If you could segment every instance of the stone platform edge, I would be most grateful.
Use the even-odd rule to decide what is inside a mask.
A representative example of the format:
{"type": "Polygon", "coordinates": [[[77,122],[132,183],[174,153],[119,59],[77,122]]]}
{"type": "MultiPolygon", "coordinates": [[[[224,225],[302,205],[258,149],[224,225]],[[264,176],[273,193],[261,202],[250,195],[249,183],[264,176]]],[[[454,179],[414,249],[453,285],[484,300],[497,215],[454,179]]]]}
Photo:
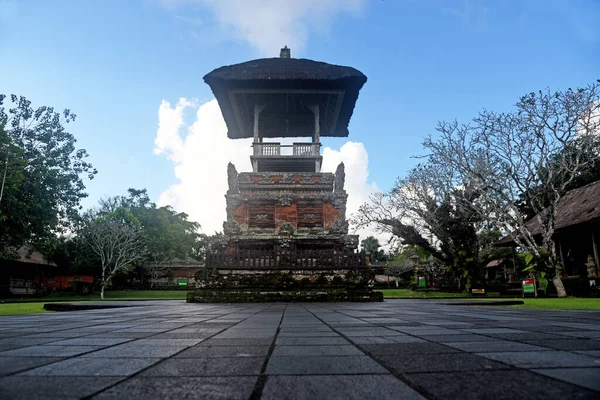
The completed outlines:
{"type": "Polygon", "coordinates": [[[188,292],[187,297],[187,303],[248,303],[271,302],[383,302],[383,293],[369,290],[331,289],[333,288],[321,289],[314,288],[310,289],[278,290],[262,289],[221,289],[199,288],[188,292]]]}

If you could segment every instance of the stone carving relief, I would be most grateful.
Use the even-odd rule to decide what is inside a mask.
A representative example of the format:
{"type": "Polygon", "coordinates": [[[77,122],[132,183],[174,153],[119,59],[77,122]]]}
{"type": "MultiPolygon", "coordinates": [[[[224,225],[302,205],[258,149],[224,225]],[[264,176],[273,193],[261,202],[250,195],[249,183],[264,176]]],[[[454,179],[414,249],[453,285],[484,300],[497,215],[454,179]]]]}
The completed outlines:
{"type": "Polygon", "coordinates": [[[239,193],[239,182],[238,173],[234,165],[230,162],[229,162],[227,167],[228,181],[229,190],[228,191],[229,194],[239,193]]]}
{"type": "Polygon", "coordinates": [[[345,168],[343,162],[338,165],[338,166],[335,173],[334,186],[334,191],[336,192],[340,192],[344,191],[345,177],[345,168]]]}
{"type": "Polygon", "coordinates": [[[336,220],[330,229],[330,233],[339,234],[348,234],[349,224],[346,220],[340,218],[340,219],[336,220]]]}
{"type": "Polygon", "coordinates": [[[281,235],[288,236],[293,234],[293,228],[291,224],[285,223],[287,224],[283,224],[279,229],[279,234],[281,235]]]}
{"type": "Polygon", "coordinates": [[[223,223],[223,230],[225,235],[236,235],[241,233],[241,229],[238,223],[231,221],[227,221],[223,223]]]}

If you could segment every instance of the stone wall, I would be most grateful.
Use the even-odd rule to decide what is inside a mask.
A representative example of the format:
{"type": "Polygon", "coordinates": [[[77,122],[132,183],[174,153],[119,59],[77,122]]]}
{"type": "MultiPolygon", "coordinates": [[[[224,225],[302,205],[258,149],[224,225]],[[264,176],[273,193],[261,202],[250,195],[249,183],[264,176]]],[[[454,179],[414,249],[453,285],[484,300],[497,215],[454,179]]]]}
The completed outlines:
{"type": "Polygon", "coordinates": [[[224,224],[224,234],[233,237],[241,235],[262,236],[266,235],[279,236],[308,237],[318,235],[343,235],[348,233],[348,225],[346,221],[346,206],[347,194],[343,188],[343,184],[336,183],[336,175],[329,173],[278,173],[274,172],[256,173],[237,173],[233,167],[230,171],[230,189],[226,195],[227,211],[227,220],[224,224]]]}

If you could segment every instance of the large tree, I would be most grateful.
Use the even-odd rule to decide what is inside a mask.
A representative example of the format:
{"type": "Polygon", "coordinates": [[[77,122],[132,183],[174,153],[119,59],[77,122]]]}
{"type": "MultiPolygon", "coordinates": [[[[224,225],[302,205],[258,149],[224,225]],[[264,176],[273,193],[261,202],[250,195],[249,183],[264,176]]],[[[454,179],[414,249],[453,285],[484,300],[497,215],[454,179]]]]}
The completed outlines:
{"type": "Polygon", "coordinates": [[[155,286],[157,279],[166,273],[174,261],[198,260],[197,250],[203,245],[198,231],[201,225],[188,219],[188,214],[175,212],[170,206],[159,207],[149,199],[146,189],[138,190],[129,188],[127,196],[114,196],[101,199],[95,213],[98,217],[111,215],[117,212],[126,212],[134,218],[138,226],[143,244],[143,253],[140,258],[136,260],[150,276],[151,285],[155,286]]]}
{"type": "Polygon", "coordinates": [[[125,205],[139,221],[143,230],[143,234],[146,252],[145,257],[145,266],[150,273],[152,286],[156,285],[156,280],[165,273],[173,261],[186,261],[195,258],[195,249],[198,245],[200,224],[188,220],[188,214],[175,212],[170,206],[157,207],[155,203],[151,202],[148,197],[145,189],[141,190],[129,189],[129,197],[125,199],[125,205]]]}
{"type": "Polygon", "coordinates": [[[0,252],[5,255],[14,251],[25,243],[29,243],[42,250],[59,234],[72,226],[73,220],[77,218],[80,200],[85,197],[84,176],[91,180],[97,171],[86,160],[87,154],[85,150],[76,148],[76,141],[73,135],[66,131],[65,125],[75,120],[75,115],[68,110],[59,113],[51,107],[41,107],[34,109],[25,97],[0,95],[0,178],[2,195],[0,199],[0,252]]]}
{"type": "Polygon", "coordinates": [[[479,195],[478,191],[468,186],[457,187],[451,183],[455,176],[453,169],[434,167],[426,163],[414,168],[387,193],[377,193],[371,196],[370,202],[364,204],[353,218],[353,223],[358,227],[373,225],[380,231],[390,233],[404,246],[417,246],[437,259],[447,267],[447,271],[461,289],[469,289],[474,281],[480,278],[481,265],[486,258],[479,253],[483,246],[477,233],[483,228],[482,219],[467,203],[455,201],[462,198],[476,199],[479,195]]]}
{"type": "Polygon", "coordinates": [[[456,121],[438,123],[439,137],[427,137],[423,145],[429,151],[428,162],[435,168],[451,168],[458,173],[456,184],[467,182],[482,194],[476,199],[461,198],[463,202],[485,219],[509,234],[520,247],[534,255],[537,260],[548,268],[559,296],[566,295],[557,267],[559,262],[553,238],[555,227],[557,205],[564,194],[577,177],[591,165],[598,162],[598,154],[591,150],[599,135],[600,95],[600,83],[594,83],[582,89],[553,92],[548,90],[531,93],[521,98],[513,111],[502,113],[484,110],[468,124],[460,124],[456,121]],[[533,223],[527,220],[531,214],[535,214],[533,223]]]}
{"type": "Polygon", "coordinates": [[[143,231],[138,220],[128,211],[122,208],[118,208],[109,214],[101,214],[96,210],[89,211],[86,216],[87,221],[80,231],[80,238],[92,251],[99,261],[101,269],[101,298],[104,299],[105,288],[109,286],[113,277],[119,272],[125,271],[133,266],[135,262],[140,261],[144,258],[145,251],[143,231]]]}

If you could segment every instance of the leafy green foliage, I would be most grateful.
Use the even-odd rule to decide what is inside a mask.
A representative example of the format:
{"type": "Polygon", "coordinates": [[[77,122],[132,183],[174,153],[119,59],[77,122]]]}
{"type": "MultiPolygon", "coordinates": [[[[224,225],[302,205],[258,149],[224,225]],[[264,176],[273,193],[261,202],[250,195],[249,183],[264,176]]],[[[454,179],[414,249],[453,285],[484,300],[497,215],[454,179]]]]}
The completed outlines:
{"type": "Polygon", "coordinates": [[[547,277],[553,270],[550,263],[548,253],[544,251],[540,251],[539,257],[532,253],[524,253],[519,255],[524,261],[525,267],[523,268],[523,272],[528,272],[536,278],[537,282],[537,288],[542,290],[546,293],[549,282],[547,277]]]}
{"type": "Polygon", "coordinates": [[[145,261],[161,263],[177,260],[195,259],[195,250],[199,237],[198,231],[200,227],[196,222],[188,221],[188,215],[184,213],[178,213],[169,206],[159,207],[149,200],[146,189],[141,190],[129,189],[129,197],[125,198],[122,203],[140,223],[143,229],[146,252],[145,261]]]}
{"type": "Polygon", "coordinates": [[[361,246],[364,251],[370,256],[371,261],[376,262],[383,261],[387,261],[387,256],[382,249],[378,239],[373,236],[369,236],[361,241],[361,246]]]}
{"type": "Polygon", "coordinates": [[[65,125],[75,120],[75,115],[68,109],[59,114],[51,107],[41,107],[34,109],[25,97],[10,96],[9,106],[5,108],[6,95],[0,95],[0,153],[2,178],[6,172],[3,194],[0,203],[0,252],[5,254],[28,242],[44,253],[57,234],[73,227],[73,223],[78,217],[79,203],[86,195],[82,176],[92,179],[97,171],[86,161],[87,153],[84,149],[76,149],[74,136],[66,131],[65,125]]]}

